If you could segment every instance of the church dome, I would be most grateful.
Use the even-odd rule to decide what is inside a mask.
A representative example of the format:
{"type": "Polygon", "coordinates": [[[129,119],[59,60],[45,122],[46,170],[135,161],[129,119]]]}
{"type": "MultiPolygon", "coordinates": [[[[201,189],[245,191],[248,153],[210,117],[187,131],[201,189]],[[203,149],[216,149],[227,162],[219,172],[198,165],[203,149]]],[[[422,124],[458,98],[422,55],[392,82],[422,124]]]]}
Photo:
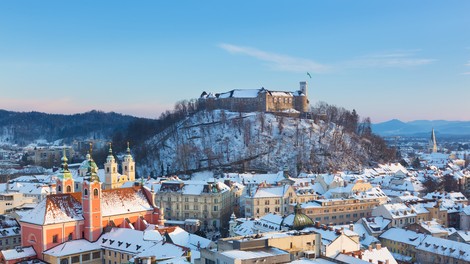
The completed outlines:
{"type": "Polygon", "coordinates": [[[309,217],[305,214],[301,212],[301,208],[300,204],[297,204],[294,209],[294,214],[292,214],[284,218],[283,223],[281,223],[281,227],[284,223],[285,224],[289,225],[292,229],[297,230],[301,230],[307,227],[311,227],[314,226],[314,221],[309,217]],[[292,219],[291,222],[287,219],[292,219]],[[289,222],[291,223],[286,223],[289,222]]]}

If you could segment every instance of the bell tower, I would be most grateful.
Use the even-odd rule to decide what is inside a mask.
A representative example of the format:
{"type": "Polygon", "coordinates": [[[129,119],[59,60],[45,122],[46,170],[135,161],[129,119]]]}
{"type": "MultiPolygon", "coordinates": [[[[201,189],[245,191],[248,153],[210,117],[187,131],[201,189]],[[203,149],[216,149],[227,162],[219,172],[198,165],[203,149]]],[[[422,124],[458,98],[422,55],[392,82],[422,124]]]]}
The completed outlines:
{"type": "Polygon", "coordinates": [[[106,162],[104,165],[105,175],[105,189],[112,189],[118,187],[117,184],[118,179],[117,164],[113,155],[112,150],[112,146],[110,142],[109,144],[109,153],[107,157],[106,162]]]}
{"type": "Polygon", "coordinates": [[[129,146],[129,142],[127,142],[127,152],[125,156],[124,155],[124,160],[122,164],[122,170],[124,175],[127,175],[128,179],[128,181],[135,181],[135,163],[131,154],[130,148],[129,146]]]}
{"type": "Polygon", "coordinates": [[[57,176],[56,184],[57,184],[56,188],[56,192],[59,193],[70,193],[74,192],[74,181],[71,173],[68,167],[68,163],[67,162],[68,160],[66,156],[66,150],[64,146],[63,151],[63,156],[61,159],[62,163],[61,168],[58,175],[57,176]]]}
{"type": "MultiPolygon", "coordinates": [[[[82,203],[84,222],[84,228],[83,237],[87,240],[91,242],[96,241],[102,233],[102,223],[101,200],[101,183],[97,174],[96,167],[94,167],[89,164],[88,171],[85,178],[83,182],[82,191],[82,203]]],[[[90,164],[94,161],[90,156],[90,164]]]]}

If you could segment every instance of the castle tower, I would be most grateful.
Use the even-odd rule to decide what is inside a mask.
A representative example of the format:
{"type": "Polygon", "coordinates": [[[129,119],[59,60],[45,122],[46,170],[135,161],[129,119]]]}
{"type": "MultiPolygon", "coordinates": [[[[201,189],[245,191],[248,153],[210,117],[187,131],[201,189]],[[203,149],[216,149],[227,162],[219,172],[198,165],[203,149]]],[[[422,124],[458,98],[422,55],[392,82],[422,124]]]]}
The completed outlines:
{"type": "Polygon", "coordinates": [[[62,164],[61,168],[57,176],[56,184],[57,184],[56,188],[56,192],[59,193],[70,193],[74,192],[74,181],[71,173],[68,167],[68,163],[67,162],[68,160],[66,156],[66,151],[64,147],[63,152],[63,157],[61,158],[62,164]]]}
{"type": "Polygon", "coordinates": [[[308,85],[306,81],[302,81],[301,83],[300,81],[300,90],[305,96],[309,95],[307,93],[308,85]]]}
{"type": "Polygon", "coordinates": [[[112,150],[111,143],[109,143],[109,153],[107,157],[106,162],[104,165],[105,175],[105,189],[112,189],[117,187],[118,176],[117,167],[118,166],[113,155],[112,150]]]}
{"type": "Polygon", "coordinates": [[[124,175],[127,175],[129,181],[135,181],[135,163],[131,154],[130,148],[129,145],[129,141],[127,144],[127,152],[125,156],[124,155],[124,160],[122,164],[123,172],[124,175]]]}
{"type": "Polygon", "coordinates": [[[432,129],[431,137],[429,141],[429,152],[432,153],[436,153],[437,151],[437,143],[434,129],[432,129]]]}
{"type": "MultiPolygon", "coordinates": [[[[82,189],[82,205],[84,221],[84,230],[83,237],[89,241],[93,242],[98,239],[102,232],[102,224],[101,201],[101,183],[97,174],[96,167],[92,166],[93,165],[89,163],[87,175],[83,182],[82,189]]],[[[90,158],[89,162],[92,163],[94,159],[90,158]]]]}

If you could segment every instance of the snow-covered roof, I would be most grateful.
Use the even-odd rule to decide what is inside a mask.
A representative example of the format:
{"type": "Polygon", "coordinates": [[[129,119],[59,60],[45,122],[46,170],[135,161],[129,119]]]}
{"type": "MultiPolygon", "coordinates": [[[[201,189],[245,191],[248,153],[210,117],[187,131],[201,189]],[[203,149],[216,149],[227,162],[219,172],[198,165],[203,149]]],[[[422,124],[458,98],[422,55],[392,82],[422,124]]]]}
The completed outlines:
{"type": "Polygon", "coordinates": [[[430,236],[426,236],[420,244],[416,248],[416,249],[444,256],[455,258],[463,261],[470,262],[470,244],[434,237],[430,236]]]}
{"type": "Polygon", "coordinates": [[[44,252],[44,254],[57,257],[67,256],[72,254],[83,253],[89,251],[93,251],[100,250],[101,246],[97,243],[93,243],[88,241],[88,240],[83,239],[80,239],[76,240],[71,240],[51,248],[44,252]]]}
{"type": "Polygon", "coordinates": [[[284,197],[290,186],[286,185],[282,186],[266,187],[258,188],[256,192],[253,196],[253,198],[259,198],[284,197]]]}
{"type": "Polygon", "coordinates": [[[419,233],[409,230],[407,230],[399,228],[391,228],[380,235],[380,238],[398,242],[401,243],[416,246],[420,244],[426,236],[427,235],[419,233]]]}
{"type": "Polygon", "coordinates": [[[17,259],[28,258],[36,256],[36,252],[35,252],[33,247],[32,246],[30,247],[22,247],[17,249],[13,249],[3,250],[0,252],[2,253],[5,260],[6,261],[16,260],[17,259]]]}
{"type": "Polygon", "coordinates": [[[272,247],[274,248],[267,248],[259,249],[251,251],[235,250],[231,250],[220,252],[220,254],[228,257],[234,259],[238,259],[245,260],[259,258],[267,257],[271,257],[281,255],[289,254],[289,253],[283,250],[276,248],[272,247]]]}
{"type": "Polygon", "coordinates": [[[74,193],[70,194],[57,194],[49,195],[37,205],[37,207],[23,215],[20,221],[34,224],[43,225],[59,223],[63,223],[73,221],[83,220],[81,202],[81,197],[80,193],[74,193]]]}
{"type": "Polygon", "coordinates": [[[102,196],[101,200],[102,208],[102,213],[103,217],[108,216],[130,213],[139,212],[150,210],[154,210],[152,206],[143,192],[141,188],[134,188],[122,188],[107,190],[102,191],[102,196]]]}

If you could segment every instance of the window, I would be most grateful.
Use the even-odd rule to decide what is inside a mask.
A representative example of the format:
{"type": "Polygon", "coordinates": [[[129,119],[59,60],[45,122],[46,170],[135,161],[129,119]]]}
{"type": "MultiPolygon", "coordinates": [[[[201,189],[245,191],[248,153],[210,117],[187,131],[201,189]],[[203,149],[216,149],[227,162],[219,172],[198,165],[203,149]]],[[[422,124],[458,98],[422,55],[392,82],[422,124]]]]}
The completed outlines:
{"type": "Polygon", "coordinates": [[[92,256],[94,260],[95,259],[100,259],[101,257],[101,252],[93,252],[92,256]]]}
{"type": "Polygon", "coordinates": [[[59,185],[57,188],[58,192],[61,192],[62,190],[61,186],[59,185]]]}
{"type": "Polygon", "coordinates": [[[87,196],[88,194],[88,189],[84,189],[84,195],[87,196]]]}
{"type": "Polygon", "coordinates": [[[189,198],[187,197],[185,197],[184,201],[187,202],[189,202],[189,198]]]}
{"type": "Polygon", "coordinates": [[[110,168],[108,166],[106,169],[107,173],[111,172],[110,171],[110,168]]]}
{"type": "Polygon", "coordinates": [[[94,196],[98,196],[98,189],[94,189],[94,190],[93,193],[94,191],[94,196]]]}
{"type": "Polygon", "coordinates": [[[90,260],[90,255],[88,252],[87,254],[83,254],[82,257],[82,261],[86,261],[90,260]]]}
{"type": "Polygon", "coordinates": [[[58,243],[58,235],[53,235],[52,240],[53,243],[58,243]]]}
{"type": "Polygon", "coordinates": [[[198,198],[194,198],[194,202],[198,202],[198,198]]]}
{"type": "Polygon", "coordinates": [[[80,257],[78,256],[73,256],[71,259],[71,263],[79,263],[80,261],[80,257]]]}
{"type": "Polygon", "coordinates": [[[127,171],[128,167],[126,165],[124,170],[127,171]]]}
{"type": "Polygon", "coordinates": [[[214,206],[213,209],[214,212],[218,211],[218,206],[214,206]]]}
{"type": "Polygon", "coordinates": [[[112,251],[108,250],[108,256],[111,256],[111,252],[112,251]]]}
{"type": "Polygon", "coordinates": [[[71,186],[69,186],[71,185],[67,186],[66,191],[67,193],[71,193],[71,186]]]}
{"type": "Polygon", "coordinates": [[[69,233],[68,238],[69,241],[73,239],[73,233],[69,233]]]}

